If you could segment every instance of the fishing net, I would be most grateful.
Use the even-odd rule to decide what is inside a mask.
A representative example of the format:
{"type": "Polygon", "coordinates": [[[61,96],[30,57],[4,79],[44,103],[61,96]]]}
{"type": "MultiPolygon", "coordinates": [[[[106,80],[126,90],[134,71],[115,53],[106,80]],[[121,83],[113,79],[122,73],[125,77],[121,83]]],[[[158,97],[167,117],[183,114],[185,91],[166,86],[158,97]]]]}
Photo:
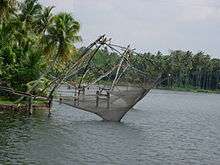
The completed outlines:
{"type": "Polygon", "coordinates": [[[62,85],[57,91],[57,99],[60,99],[60,102],[71,106],[79,109],[94,113],[106,120],[115,121],[120,121],[123,116],[135,105],[153,88],[160,78],[159,76],[152,80],[153,79],[148,80],[140,75],[136,73],[139,79],[131,79],[129,80],[127,76],[130,75],[129,71],[120,76],[120,80],[117,80],[115,84],[112,83],[107,85],[103,83],[82,84],[79,89],[78,84],[74,86],[68,85],[62,85]]]}
{"type": "MultiPolygon", "coordinates": [[[[131,59],[134,53],[130,48],[130,46],[126,47],[122,47],[113,45],[108,43],[106,38],[102,38],[101,41],[97,42],[95,49],[88,51],[88,55],[83,57],[81,61],[79,66],[77,66],[75,70],[68,73],[73,73],[78,75],[75,77],[80,77],[80,80],[74,79],[72,76],[71,82],[66,79],[65,84],[63,80],[61,87],[57,88],[57,92],[56,98],[60,100],[60,103],[63,103],[79,109],[94,113],[106,120],[115,121],[120,121],[123,116],[136,104],[157,84],[160,79],[159,75],[151,78],[147,77],[144,72],[134,67],[130,59],[131,59]],[[112,66],[108,64],[101,67],[97,65],[97,61],[95,61],[96,55],[101,46],[105,46],[109,48],[113,52],[117,52],[117,58],[112,66]]],[[[107,60],[108,56],[104,57],[104,59],[107,60]]]]}

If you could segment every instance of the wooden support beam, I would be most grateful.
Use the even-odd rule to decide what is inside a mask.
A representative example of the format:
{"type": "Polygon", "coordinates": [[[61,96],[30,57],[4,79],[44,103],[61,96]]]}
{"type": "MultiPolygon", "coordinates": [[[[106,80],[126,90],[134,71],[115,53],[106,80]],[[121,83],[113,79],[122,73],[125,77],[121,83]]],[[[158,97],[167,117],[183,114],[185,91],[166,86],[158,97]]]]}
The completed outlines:
{"type": "Polygon", "coordinates": [[[33,111],[33,99],[34,98],[30,97],[28,99],[28,109],[29,115],[32,115],[33,111]]]}
{"type": "Polygon", "coordinates": [[[17,96],[30,97],[37,99],[46,99],[47,101],[48,97],[45,97],[33,95],[29,93],[21,92],[13,90],[15,89],[0,86],[0,91],[4,91],[17,95],[17,96]]]}
{"type": "Polygon", "coordinates": [[[100,92],[98,90],[96,93],[96,107],[100,106],[99,105],[99,96],[100,92]]]}
{"type": "Polygon", "coordinates": [[[62,104],[63,103],[63,99],[60,95],[59,102],[59,104],[62,104]]]}
{"type": "Polygon", "coordinates": [[[52,94],[49,98],[49,102],[48,103],[49,107],[48,112],[48,116],[49,118],[51,116],[51,112],[53,99],[53,95],[52,94]]]}
{"type": "Polygon", "coordinates": [[[109,110],[110,106],[110,94],[107,90],[107,107],[109,110]]]}
{"type": "Polygon", "coordinates": [[[116,74],[115,78],[113,82],[110,90],[113,90],[116,83],[118,79],[119,73],[121,69],[123,63],[127,54],[129,51],[130,46],[129,44],[127,48],[122,55],[122,57],[117,70],[116,73],[116,74]]]}

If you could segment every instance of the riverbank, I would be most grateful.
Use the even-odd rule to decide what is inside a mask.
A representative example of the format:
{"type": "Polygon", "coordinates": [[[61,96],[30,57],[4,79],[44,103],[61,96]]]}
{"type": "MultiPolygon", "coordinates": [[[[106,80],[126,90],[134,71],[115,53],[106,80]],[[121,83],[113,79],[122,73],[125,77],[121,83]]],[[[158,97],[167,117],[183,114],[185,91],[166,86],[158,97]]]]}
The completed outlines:
{"type": "MultiPolygon", "coordinates": [[[[20,103],[18,104],[14,101],[7,98],[1,97],[0,98],[0,111],[12,111],[23,112],[27,112],[29,111],[29,107],[28,105],[24,103],[20,103]]],[[[34,101],[32,106],[32,110],[48,110],[49,108],[48,103],[44,102],[46,101],[39,100],[38,101],[34,101]]]]}
{"type": "MultiPolygon", "coordinates": [[[[197,88],[192,86],[182,87],[163,87],[159,86],[161,87],[156,87],[153,89],[159,89],[163,90],[176,91],[185,92],[200,93],[207,93],[220,94],[220,89],[216,90],[208,90],[197,88]]],[[[110,85],[111,87],[112,82],[106,81],[101,81],[101,83],[99,84],[110,85]]],[[[128,85],[126,84],[128,83],[122,83],[119,85],[124,86],[128,85]]]]}
{"type": "MultiPolygon", "coordinates": [[[[9,104],[0,104],[0,111],[10,111],[25,112],[29,112],[28,107],[27,105],[21,105],[17,106],[19,105],[9,104]]],[[[49,108],[46,104],[44,105],[33,105],[32,109],[35,110],[48,110],[49,108]]]]}

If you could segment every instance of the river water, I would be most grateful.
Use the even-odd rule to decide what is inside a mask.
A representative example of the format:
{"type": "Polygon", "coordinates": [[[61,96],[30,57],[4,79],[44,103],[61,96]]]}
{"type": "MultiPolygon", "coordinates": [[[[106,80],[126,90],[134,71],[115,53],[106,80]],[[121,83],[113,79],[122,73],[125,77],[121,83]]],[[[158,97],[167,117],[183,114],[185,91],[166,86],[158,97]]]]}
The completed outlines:
{"type": "Polygon", "coordinates": [[[210,94],[196,94],[184,92],[176,92],[157,90],[153,90],[150,94],[145,97],[134,109],[127,114],[121,123],[116,123],[104,122],[98,117],[89,113],[80,111],[68,106],[55,104],[55,108],[51,118],[47,119],[47,113],[42,111],[36,111],[32,117],[27,117],[13,113],[0,113],[0,164],[29,164],[50,165],[79,164],[110,165],[114,164],[123,165],[168,164],[207,164],[220,165],[220,95],[210,94]]]}

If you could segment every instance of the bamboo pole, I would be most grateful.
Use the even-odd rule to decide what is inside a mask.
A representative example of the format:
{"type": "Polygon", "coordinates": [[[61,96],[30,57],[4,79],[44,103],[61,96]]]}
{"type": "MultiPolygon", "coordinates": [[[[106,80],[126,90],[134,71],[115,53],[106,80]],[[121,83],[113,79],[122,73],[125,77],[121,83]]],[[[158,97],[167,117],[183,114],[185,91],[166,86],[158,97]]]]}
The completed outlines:
{"type": "Polygon", "coordinates": [[[49,98],[47,97],[45,97],[33,95],[29,93],[21,92],[13,90],[15,89],[0,86],[0,90],[8,92],[14,94],[18,96],[27,97],[31,97],[37,99],[45,99],[45,100],[49,98]]]}
{"type": "Polygon", "coordinates": [[[84,62],[81,62],[85,59],[86,55],[91,48],[93,47],[105,37],[105,35],[104,35],[100,37],[96,40],[96,41],[89,45],[84,52],[83,52],[81,56],[77,61],[77,62],[74,63],[72,67],[69,64],[64,70],[64,74],[63,74],[59,77],[57,82],[55,82],[55,84],[51,91],[49,95],[49,99],[51,99],[53,94],[55,91],[60,85],[63,81],[65,79],[69,77],[70,76],[69,73],[70,72],[81,64],[84,62]]]}
{"type": "Polygon", "coordinates": [[[86,66],[85,69],[85,70],[81,79],[80,78],[79,88],[80,88],[84,78],[85,78],[86,75],[88,71],[89,66],[91,62],[95,55],[101,47],[103,45],[99,45],[96,49],[92,54],[89,59],[89,61],[88,61],[86,66]]]}
{"type": "Polygon", "coordinates": [[[130,45],[129,44],[127,48],[124,52],[122,58],[119,64],[118,69],[117,69],[115,78],[110,89],[111,90],[113,90],[116,82],[117,82],[118,76],[121,69],[123,63],[125,59],[126,54],[127,55],[130,45]]]}
{"type": "Polygon", "coordinates": [[[33,99],[34,98],[30,97],[28,99],[28,107],[29,115],[32,115],[33,111],[33,99]]]}

